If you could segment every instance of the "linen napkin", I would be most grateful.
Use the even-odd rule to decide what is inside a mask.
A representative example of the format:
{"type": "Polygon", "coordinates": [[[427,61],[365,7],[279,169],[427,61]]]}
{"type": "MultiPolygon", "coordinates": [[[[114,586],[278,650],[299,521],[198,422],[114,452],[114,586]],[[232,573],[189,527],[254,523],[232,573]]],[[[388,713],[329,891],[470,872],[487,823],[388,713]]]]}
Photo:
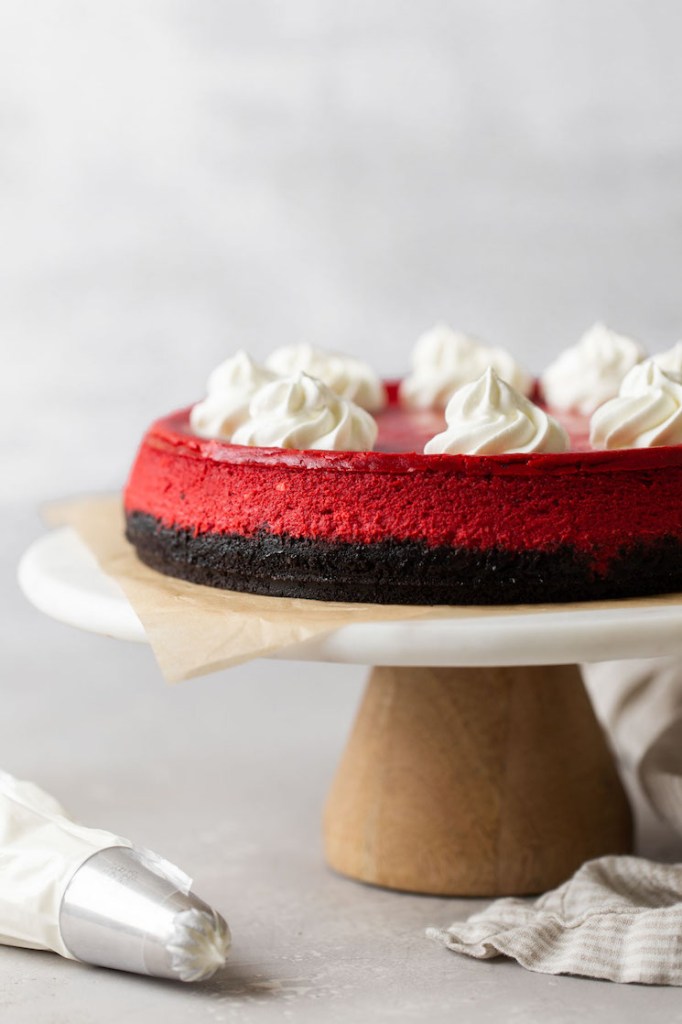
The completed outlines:
{"type": "MultiPolygon", "coordinates": [[[[608,856],[585,863],[568,882],[532,901],[520,898],[499,899],[481,912],[446,929],[430,928],[426,934],[454,951],[482,960],[506,955],[531,971],[549,974],[572,974],[615,981],[682,986],[682,864],[662,864],[631,856],[608,856]]],[[[643,791],[658,814],[682,835],[682,659],[666,658],[583,666],[583,673],[597,712],[622,763],[636,770],[643,791]]]]}
{"type": "Polygon", "coordinates": [[[427,934],[457,952],[484,960],[505,954],[533,972],[552,974],[575,974],[619,982],[682,985],[682,866],[653,863],[636,857],[612,856],[586,862],[568,882],[532,902],[514,897],[498,900],[485,910],[445,930],[429,929],[427,934]]]}
{"type": "MultiPolygon", "coordinates": [[[[682,718],[682,658],[668,657],[597,663],[582,666],[582,674],[596,712],[621,762],[629,766],[636,766],[659,735],[676,717],[682,718]]],[[[680,755],[680,770],[682,774],[682,749],[680,755]]]]}
{"type": "Polygon", "coordinates": [[[682,658],[660,658],[583,666],[583,675],[597,714],[608,734],[620,761],[635,773],[643,793],[658,814],[682,836],[682,658]]]}

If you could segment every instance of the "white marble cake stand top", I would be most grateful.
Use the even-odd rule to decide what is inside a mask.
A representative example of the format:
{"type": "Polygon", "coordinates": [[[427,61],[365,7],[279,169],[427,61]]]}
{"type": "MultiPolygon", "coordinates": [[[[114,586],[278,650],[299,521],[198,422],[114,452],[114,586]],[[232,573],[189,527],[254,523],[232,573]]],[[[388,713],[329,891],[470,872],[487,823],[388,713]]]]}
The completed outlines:
{"type": "MultiPolygon", "coordinates": [[[[494,608],[479,608],[477,614],[459,619],[423,619],[415,621],[355,623],[276,653],[276,658],[376,665],[415,666],[474,666],[560,664],[682,654],[682,594],[660,599],[614,602],[608,607],[578,604],[556,608],[546,604],[535,609],[501,614],[494,608]]],[[[147,639],[140,621],[117,583],[101,571],[92,555],[70,527],[55,530],[34,542],[23,556],[19,568],[19,581],[24,594],[37,608],[53,618],[79,628],[126,640],[143,642],[147,639]]]]}

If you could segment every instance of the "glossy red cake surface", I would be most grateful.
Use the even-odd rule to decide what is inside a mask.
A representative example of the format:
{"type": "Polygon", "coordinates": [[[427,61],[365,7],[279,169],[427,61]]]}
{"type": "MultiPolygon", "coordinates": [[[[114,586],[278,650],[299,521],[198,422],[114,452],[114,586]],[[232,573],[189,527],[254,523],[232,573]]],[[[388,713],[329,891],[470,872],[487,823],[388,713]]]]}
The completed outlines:
{"type": "Polygon", "coordinates": [[[423,455],[424,442],[444,426],[442,413],[411,413],[400,408],[392,386],[389,407],[379,415],[377,451],[352,453],[252,448],[197,438],[190,432],[189,409],[157,421],[144,438],[125,492],[128,534],[143,559],[161,571],[216,585],[267,593],[342,599],[428,603],[568,600],[682,589],[682,446],[606,452],[588,451],[584,420],[563,421],[572,436],[572,450],[566,453],[493,456],[423,455]]]}

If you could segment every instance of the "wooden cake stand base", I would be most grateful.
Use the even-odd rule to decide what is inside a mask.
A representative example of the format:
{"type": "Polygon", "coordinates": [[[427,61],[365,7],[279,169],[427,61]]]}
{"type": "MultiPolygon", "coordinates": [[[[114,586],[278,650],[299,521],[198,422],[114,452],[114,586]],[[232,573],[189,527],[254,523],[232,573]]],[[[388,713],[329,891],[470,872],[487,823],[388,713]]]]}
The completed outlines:
{"type": "Polygon", "coordinates": [[[577,665],[500,668],[374,668],[326,805],[324,824],[326,856],[333,869],[358,880],[399,890],[442,895],[496,896],[542,892],[563,882],[588,858],[631,851],[632,821],[629,805],[603,732],[594,714],[577,665]]]}

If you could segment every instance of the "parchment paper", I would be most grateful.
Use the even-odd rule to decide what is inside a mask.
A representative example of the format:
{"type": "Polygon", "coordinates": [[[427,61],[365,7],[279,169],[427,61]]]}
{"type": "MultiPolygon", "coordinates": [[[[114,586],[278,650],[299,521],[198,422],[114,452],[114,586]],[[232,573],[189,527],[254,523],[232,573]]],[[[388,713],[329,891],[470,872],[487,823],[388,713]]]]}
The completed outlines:
{"type": "Polygon", "coordinates": [[[198,585],[161,574],[144,565],[124,536],[124,517],[120,497],[105,496],[51,505],[42,511],[50,526],[71,525],[95,556],[102,570],[118,582],[142,623],[162,673],[168,682],[177,682],[239,664],[330,631],[354,621],[371,621],[414,618],[427,612],[424,608],[346,604],[245,594],[198,585]]]}
{"type": "MultiPolygon", "coordinates": [[[[445,607],[336,603],[245,594],[193,584],[160,574],[141,563],[124,535],[124,519],[120,496],[104,496],[54,504],[43,511],[49,526],[72,525],[92,552],[103,571],[118,582],[141,621],[165,680],[176,682],[230,667],[356,622],[389,621],[442,618],[455,619],[556,611],[576,605],[452,606],[445,607]]],[[[592,608],[623,607],[623,601],[591,603],[592,608]]],[[[627,602],[651,606],[652,600],[671,601],[669,595],[661,598],[627,602]]]]}

